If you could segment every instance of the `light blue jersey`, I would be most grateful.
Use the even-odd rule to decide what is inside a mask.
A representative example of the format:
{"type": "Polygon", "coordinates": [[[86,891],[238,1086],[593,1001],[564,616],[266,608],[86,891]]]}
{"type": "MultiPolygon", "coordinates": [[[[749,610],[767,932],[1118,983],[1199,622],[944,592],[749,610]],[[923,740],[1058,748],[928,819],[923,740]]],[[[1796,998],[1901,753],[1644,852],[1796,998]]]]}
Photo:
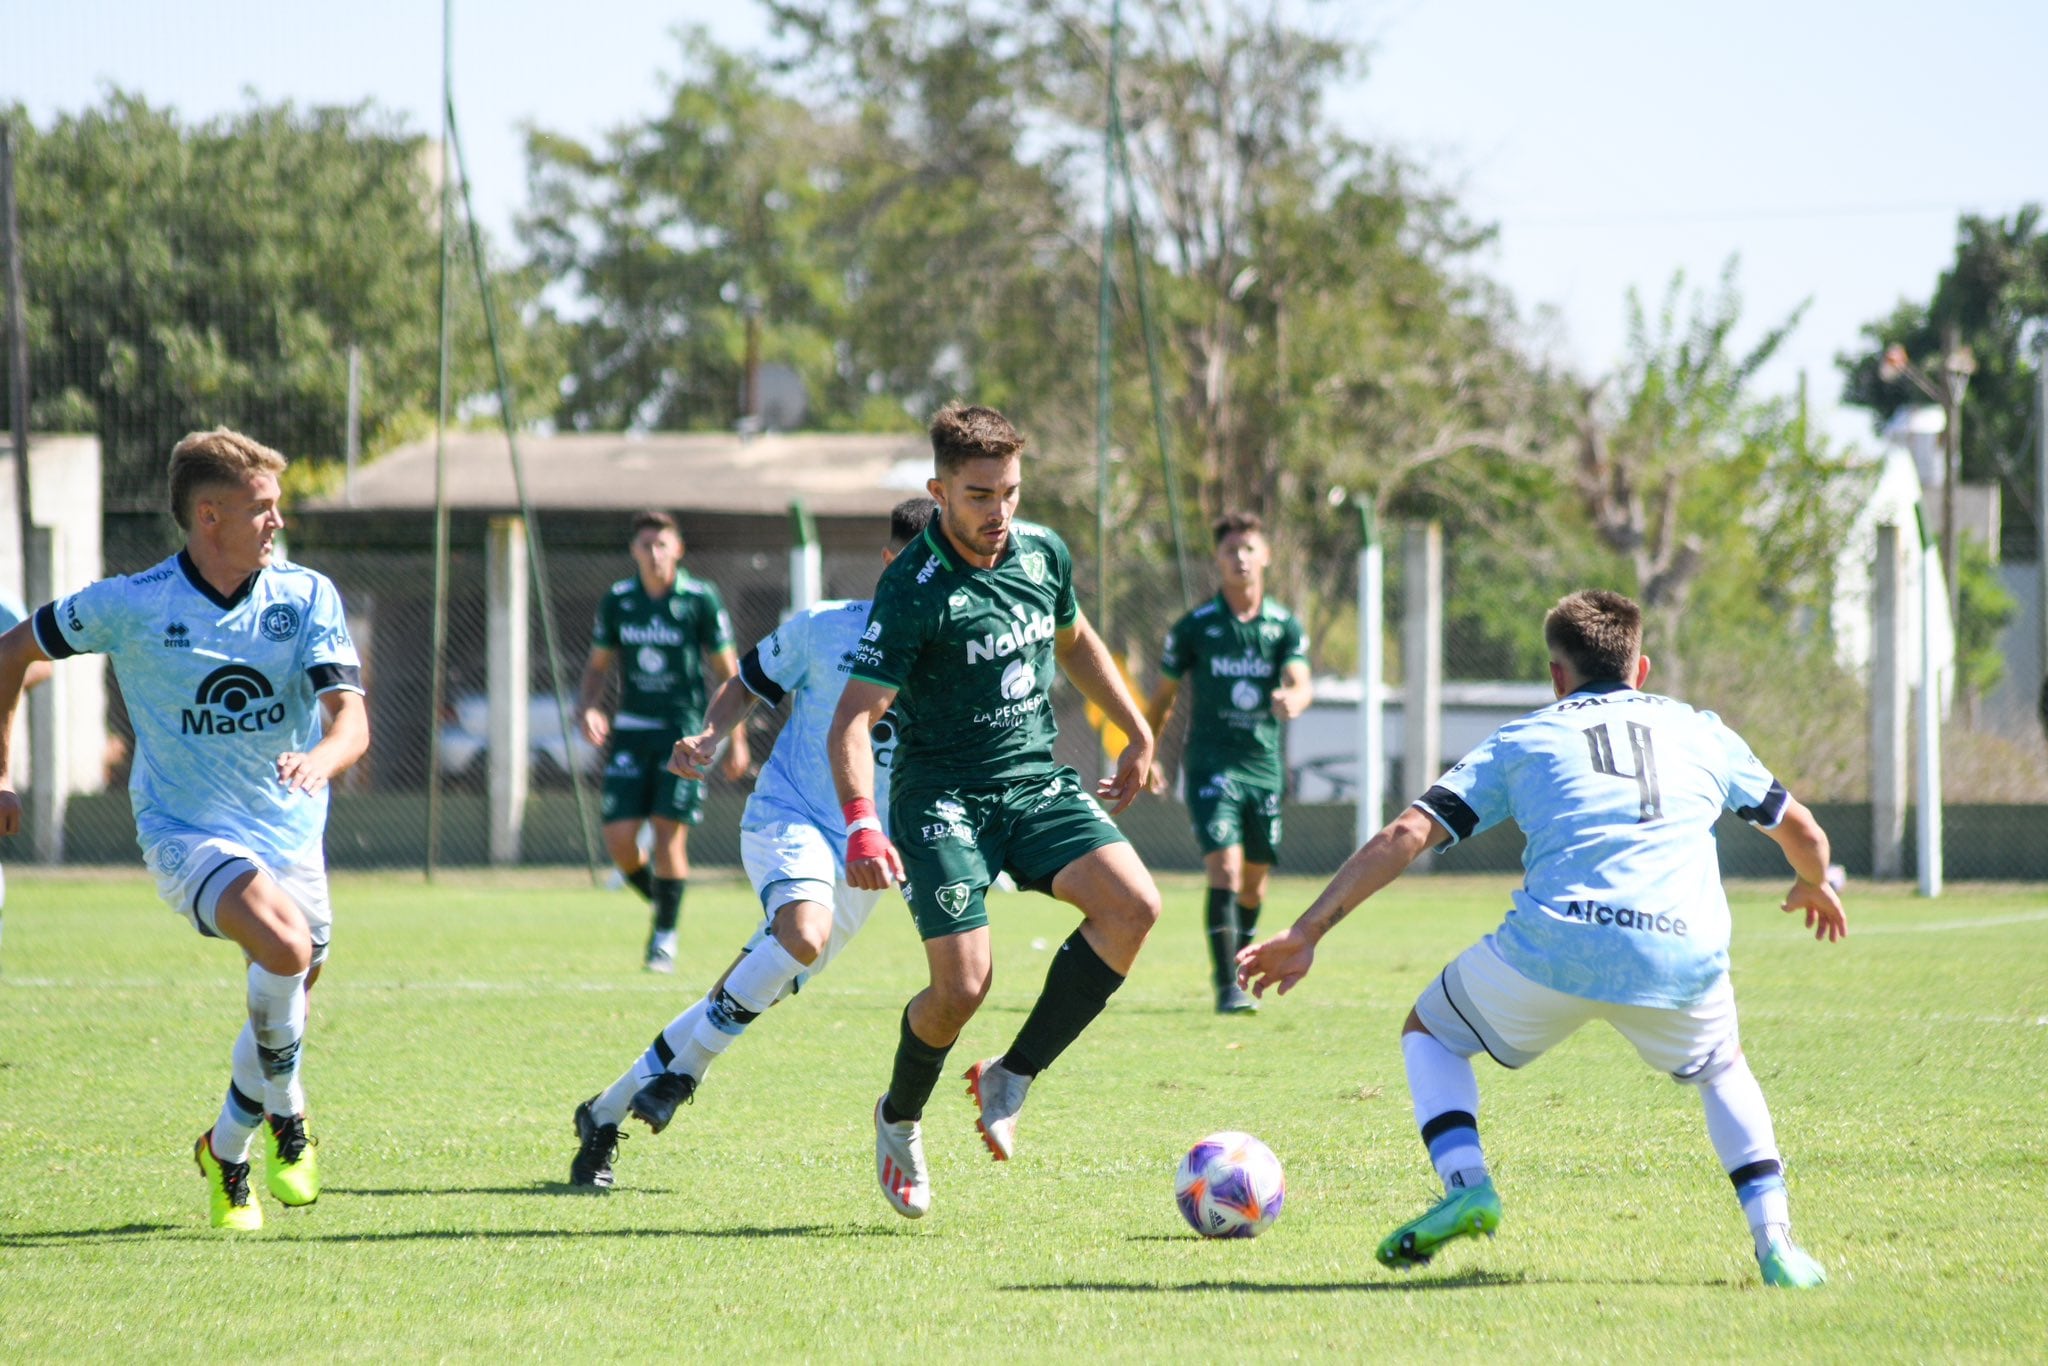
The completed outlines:
{"type": "Polygon", "coordinates": [[[279,754],[309,750],[323,734],[318,695],[335,690],[361,692],[359,661],[334,584],[317,572],[279,560],[251,577],[236,594],[225,598],[203,579],[183,551],[141,574],[102,580],[36,611],[33,625],[39,645],[53,660],[87,652],[110,656],[136,735],[130,790],[140,843],[146,854],[165,836],[198,833],[234,840],[281,866],[293,862],[322,838],[330,796],[326,787],[311,795],[280,785],[275,768],[279,754]]]}
{"type": "MultiPolygon", "coordinates": [[[[747,688],[772,706],[791,696],[791,711],[743,813],[742,829],[757,830],[792,820],[810,824],[837,838],[845,828],[826,750],[827,735],[844,686],[851,673],[854,651],[866,632],[871,604],[868,600],[824,601],[797,613],[760,642],[741,660],[740,677],[747,688]]],[[[875,725],[871,734],[875,759],[874,800],[886,828],[890,767],[897,744],[896,717],[892,710],[875,725]]]]}
{"type": "Polygon", "coordinates": [[[1712,829],[1724,807],[1766,829],[1781,820],[1788,796],[1741,739],[1712,713],[1616,684],[1595,684],[1502,727],[1455,765],[1415,803],[1461,841],[1509,818],[1526,834],[1525,882],[1492,942],[1503,960],[1526,977],[1561,992],[1612,1003],[1678,1008],[1699,1001],[1727,970],[1730,921],[1712,829]]]}

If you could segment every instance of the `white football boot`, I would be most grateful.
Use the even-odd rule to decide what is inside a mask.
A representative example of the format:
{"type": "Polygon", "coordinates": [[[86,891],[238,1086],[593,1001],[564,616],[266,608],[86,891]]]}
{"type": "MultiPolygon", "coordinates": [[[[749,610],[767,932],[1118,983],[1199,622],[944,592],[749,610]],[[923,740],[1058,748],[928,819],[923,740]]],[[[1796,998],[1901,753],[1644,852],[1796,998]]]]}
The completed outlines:
{"type": "Polygon", "coordinates": [[[1001,1066],[1000,1059],[992,1058],[977,1063],[967,1071],[968,1092],[979,1107],[977,1128],[996,1161],[1006,1161],[1013,1155],[1017,1118],[1032,1078],[1015,1073],[1001,1066]]]}
{"type": "Polygon", "coordinates": [[[919,1122],[890,1123],[884,1119],[882,1099],[877,1101],[874,1114],[878,1182],[886,1199],[898,1214],[910,1219],[921,1218],[929,1210],[931,1197],[929,1180],[919,1122]]]}

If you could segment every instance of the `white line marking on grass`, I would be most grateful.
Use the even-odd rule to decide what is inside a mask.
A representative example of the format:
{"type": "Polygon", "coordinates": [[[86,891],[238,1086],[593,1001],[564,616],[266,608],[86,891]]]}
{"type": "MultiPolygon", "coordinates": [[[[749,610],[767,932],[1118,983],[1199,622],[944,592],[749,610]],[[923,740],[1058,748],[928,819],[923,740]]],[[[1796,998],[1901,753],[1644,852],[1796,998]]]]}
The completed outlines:
{"type": "Polygon", "coordinates": [[[1955,931],[1993,928],[2048,921],[2048,908],[2009,915],[1909,924],[1869,926],[1860,927],[1851,922],[1851,938],[1862,935],[1939,933],[1955,931]]]}

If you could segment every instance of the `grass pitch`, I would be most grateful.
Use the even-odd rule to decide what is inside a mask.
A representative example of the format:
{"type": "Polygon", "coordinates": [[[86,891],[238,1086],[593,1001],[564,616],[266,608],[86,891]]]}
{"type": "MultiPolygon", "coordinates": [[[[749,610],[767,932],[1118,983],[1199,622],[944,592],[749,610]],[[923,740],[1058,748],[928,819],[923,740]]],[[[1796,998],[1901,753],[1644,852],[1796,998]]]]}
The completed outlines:
{"type": "MultiPolygon", "coordinates": [[[[1445,959],[1496,922],[1507,888],[1501,879],[1409,878],[1340,926],[1304,987],[1249,1019],[1210,1013],[1197,883],[1169,878],[1165,921],[1109,1012],[1032,1091],[1014,1163],[988,1161],[957,1073],[1009,1042],[1074,914],[1038,896],[994,903],[997,981],[926,1114],[935,1208],[921,1224],[898,1220],[874,1189],[870,1108],[885,1084],[901,1006],[923,977],[908,914],[890,901],[832,971],[753,1027],[661,1138],[631,1123],[609,1196],[568,1190],[572,1106],[607,1083],[725,965],[756,919],[746,887],[712,874],[691,883],[677,977],[641,974],[642,903],[566,876],[338,877],[336,950],[314,998],[306,1071],[326,1190],[317,1207],[289,1213],[264,1196],[267,1229],[251,1238],[213,1233],[188,1149],[218,1108],[242,990],[232,948],[192,935],[137,877],[47,876],[15,868],[0,959],[0,1357],[326,1357],[1057,1358],[1610,1358],[2039,1359],[2048,1338],[2048,1149],[2040,1123],[2048,1041],[2048,892],[1958,887],[1941,903],[1852,886],[1850,940],[1817,946],[1775,909],[1777,885],[1732,888],[1745,1040],[1778,1122],[1802,1242],[1830,1268],[1830,1286],[1807,1296],[1765,1291],[1691,1093],[1647,1071],[1618,1036],[1596,1025],[1520,1074],[1482,1064],[1482,1128],[1507,1210],[1498,1240],[1453,1245],[1427,1271],[1397,1277],[1373,1262],[1376,1240],[1436,1194],[1402,1082],[1396,1031],[1413,997],[1445,959]],[[1194,1138],[1225,1127],[1259,1134],[1288,1170],[1287,1213],[1254,1243],[1206,1243],[1186,1231],[1170,1197],[1175,1162],[1194,1138]]],[[[1315,890],[1300,879],[1275,886],[1267,923],[1284,924],[1315,890]]]]}

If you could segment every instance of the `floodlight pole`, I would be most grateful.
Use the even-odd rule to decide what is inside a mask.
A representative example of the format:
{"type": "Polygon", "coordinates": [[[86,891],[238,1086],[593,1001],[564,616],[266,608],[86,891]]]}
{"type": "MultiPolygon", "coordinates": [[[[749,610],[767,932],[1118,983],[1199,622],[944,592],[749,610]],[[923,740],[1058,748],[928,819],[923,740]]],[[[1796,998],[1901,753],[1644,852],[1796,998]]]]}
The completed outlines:
{"type": "Polygon", "coordinates": [[[1117,150],[1115,117],[1121,37],[1121,0],[1112,0],[1103,141],[1104,153],[1103,221],[1098,279],[1097,381],[1097,498],[1095,543],[1097,584],[1095,629],[1106,641],[1110,629],[1108,537],[1112,408],[1111,341],[1112,314],[1111,267],[1115,245],[1114,191],[1117,150]]]}
{"type": "Polygon", "coordinates": [[[1917,784],[1916,833],[1919,894],[1935,899],[1942,895],[1944,878],[1943,847],[1943,810],[1941,764],[1941,678],[1935,650],[1934,620],[1940,585],[1940,554],[1931,541],[1922,511],[1915,506],[1921,545],[1920,606],[1921,662],[1917,711],[1917,784]]]}
{"type": "Polygon", "coordinates": [[[450,315],[453,196],[450,169],[448,112],[452,107],[452,0],[443,0],[442,136],[440,145],[439,368],[435,438],[435,495],[433,601],[430,659],[430,712],[428,720],[428,790],[424,875],[431,881],[437,873],[442,817],[440,729],[444,692],[450,526],[446,492],[446,433],[450,404],[451,319],[450,315]]]}

